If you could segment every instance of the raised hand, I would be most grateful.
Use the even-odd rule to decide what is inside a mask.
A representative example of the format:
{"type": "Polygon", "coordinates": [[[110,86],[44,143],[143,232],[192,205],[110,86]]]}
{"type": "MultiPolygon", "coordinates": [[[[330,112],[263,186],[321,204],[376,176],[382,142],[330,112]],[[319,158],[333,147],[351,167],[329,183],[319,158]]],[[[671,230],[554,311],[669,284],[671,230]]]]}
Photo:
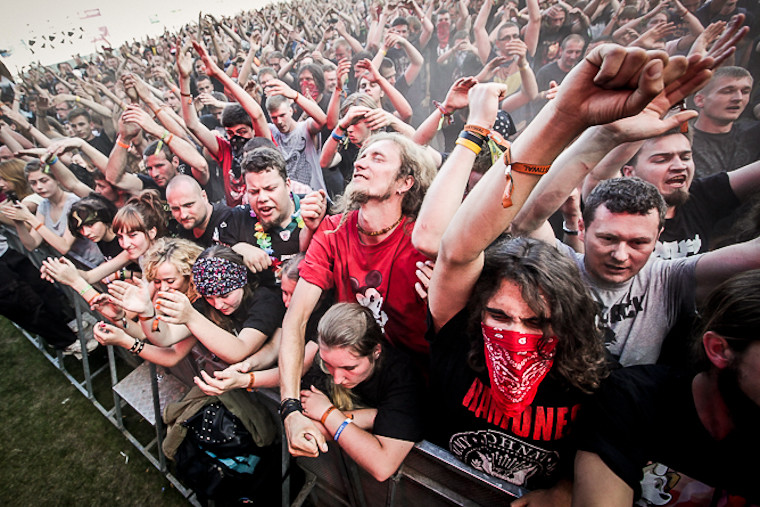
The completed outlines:
{"type": "Polygon", "coordinates": [[[151,313],[152,302],[150,291],[150,285],[145,279],[141,279],[140,284],[136,285],[125,281],[114,281],[108,285],[108,290],[112,302],[120,306],[126,310],[132,312],[142,315],[151,313]]]}
{"type": "Polygon", "coordinates": [[[300,204],[301,216],[304,221],[304,225],[310,230],[315,232],[325,215],[327,206],[327,200],[325,191],[321,189],[310,193],[300,200],[300,204]]]}
{"type": "Polygon", "coordinates": [[[447,112],[450,113],[468,106],[469,102],[468,93],[474,86],[478,84],[478,80],[473,77],[463,77],[456,80],[448,91],[446,96],[442,105],[447,112]]]}

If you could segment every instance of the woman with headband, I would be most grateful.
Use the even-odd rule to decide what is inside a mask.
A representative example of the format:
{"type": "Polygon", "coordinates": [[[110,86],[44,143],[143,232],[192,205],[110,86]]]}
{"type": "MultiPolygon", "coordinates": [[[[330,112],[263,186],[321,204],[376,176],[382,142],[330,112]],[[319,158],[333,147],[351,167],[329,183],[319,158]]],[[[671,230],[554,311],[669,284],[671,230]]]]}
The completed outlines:
{"type": "MultiPolygon", "coordinates": [[[[199,369],[210,372],[226,368],[229,364],[243,360],[255,352],[280,328],[285,309],[280,296],[276,290],[268,287],[256,287],[248,281],[248,273],[241,256],[228,247],[217,245],[203,251],[192,266],[192,278],[195,289],[201,297],[193,303],[183,292],[172,288],[158,291],[155,296],[155,305],[146,303],[146,299],[138,287],[116,283],[111,293],[125,309],[137,313],[144,332],[151,343],[167,347],[194,336],[199,342],[193,353],[199,369]]],[[[136,338],[133,352],[139,355],[146,345],[136,338]]]]}

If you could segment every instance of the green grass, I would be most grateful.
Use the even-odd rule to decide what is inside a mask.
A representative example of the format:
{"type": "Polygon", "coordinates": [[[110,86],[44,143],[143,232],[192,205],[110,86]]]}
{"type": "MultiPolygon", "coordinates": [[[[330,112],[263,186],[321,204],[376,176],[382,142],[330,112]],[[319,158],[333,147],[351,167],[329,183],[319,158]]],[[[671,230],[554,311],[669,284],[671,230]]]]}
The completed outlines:
{"type": "MultiPolygon", "coordinates": [[[[171,484],[68,380],[7,320],[0,318],[0,456],[0,506],[51,505],[99,506],[104,505],[144,505],[186,506],[190,504],[171,484]]],[[[124,409],[126,426],[144,443],[152,438],[153,429],[130,410],[124,409]]],[[[107,407],[113,406],[107,372],[100,375],[95,389],[97,398],[107,407]]],[[[92,354],[93,370],[105,362],[105,350],[101,346],[92,354]]],[[[76,359],[67,356],[65,363],[71,372],[82,371],[76,359]]]]}

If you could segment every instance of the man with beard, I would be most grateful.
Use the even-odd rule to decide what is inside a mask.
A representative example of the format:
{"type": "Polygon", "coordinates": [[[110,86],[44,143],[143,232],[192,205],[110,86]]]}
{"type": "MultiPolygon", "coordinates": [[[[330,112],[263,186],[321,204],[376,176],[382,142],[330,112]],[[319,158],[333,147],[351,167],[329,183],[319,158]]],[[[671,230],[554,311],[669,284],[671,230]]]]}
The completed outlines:
{"type": "Polygon", "coordinates": [[[241,87],[236,83],[210,58],[205,49],[198,42],[193,42],[193,46],[200,56],[208,75],[221,81],[238,103],[226,106],[222,114],[222,124],[227,134],[228,140],[218,137],[199,121],[190,90],[190,79],[193,63],[188,47],[177,52],[177,66],[179,75],[180,91],[183,118],[188,128],[208,151],[217,163],[221,166],[227,205],[236,206],[242,203],[245,185],[240,165],[243,147],[254,135],[272,139],[262,110],[258,103],[241,87]]]}
{"type": "MultiPolygon", "coordinates": [[[[635,154],[622,169],[622,174],[627,177],[637,177],[654,185],[663,197],[667,205],[666,219],[653,255],[664,260],[690,256],[706,252],[710,249],[710,240],[716,223],[726,217],[760,190],[760,161],[731,172],[723,172],[707,177],[694,179],[695,167],[689,136],[675,130],[647,140],[616,148],[618,155],[613,153],[610,159],[618,159],[617,164],[611,160],[597,166],[584,183],[584,198],[599,180],[619,176],[620,158],[624,158],[639,147],[635,154]]],[[[575,230],[577,224],[568,224],[575,230]]]]}
{"type": "Polygon", "coordinates": [[[291,182],[287,175],[285,159],[278,150],[267,147],[259,147],[247,153],[242,160],[249,205],[235,207],[223,225],[219,226],[219,241],[230,246],[244,257],[245,262],[251,271],[264,273],[259,277],[261,282],[267,284],[279,284],[279,269],[282,263],[300,252],[306,251],[312,237],[325,215],[327,204],[325,191],[312,192],[306,195],[298,195],[292,192],[291,182]]]}
{"type": "MultiPolygon", "coordinates": [[[[372,310],[375,317],[384,327],[385,335],[392,345],[411,353],[420,367],[427,364],[428,343],[424,340],[426,303],[415,291],[416,271],[427,259],[412,246],[411,233],[424,195],[435,173],[435,165],[424,148],[398,133],[374,135],[362,149],[354,165],[354,174],[339,204],[340,213],[326,218],[312,240],[305,258],[299,266],[300,276],[283,323],[283,335],[280,353],[282,407],[297,407],[304,352],[304,336],[306,323],[324,291],[334,289],[337,302],[359,302],[372,310]]],[[[297,413],[280,409],[287,429],[291,451],[313,456],[318,454],[317,443],[309,438],[317,428],[296,408],[297,413]]]]}
{"type": "Polygon", "coordinates": [[[578,419],[575,433],[580,448],[575,463],[574,505],[631,506],[641,495],[642,468],[651,461],[659,462],[676,471],[668,474],[679,478],[677,488],[683,497],[688,489],[690,504],[707,505],[720,496],[737,505],[757,504],[760,500],[759,470],[752,458],[760,451],[760,441],[757,430],[760,424],[760,322],[760,271],[750,271],[735,276],[717,287],[707,300],[702,312],[704,325],[699,342],[694,344],[700,359],[696,374],[659,366],[623,368],[615,372],[604,382],[593,403],[585,406],[578,419]],[[705,483],[701,488],[690,479],[705,483]]]}
{"type": "Polygon", "coordinates": [[[205,249],[219,242],[219,229],[226,227],[226,220],[230,217],[231,209],[223,203],[216,203],[212,205],[209,201],[206,193],[194,178],[186,175],[178,175],[171,180],[166,189],[166,197],[173,217],[181,227],[178,232],[178,236],[196,243],[205,249]]]}

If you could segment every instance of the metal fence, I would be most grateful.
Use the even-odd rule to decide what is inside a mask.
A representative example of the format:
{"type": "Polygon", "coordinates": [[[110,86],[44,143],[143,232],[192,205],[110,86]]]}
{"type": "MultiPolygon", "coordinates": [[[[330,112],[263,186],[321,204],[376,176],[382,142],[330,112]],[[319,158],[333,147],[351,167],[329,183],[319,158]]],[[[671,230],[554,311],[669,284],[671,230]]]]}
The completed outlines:
{"type": "MultiPolygon", "coordinates": [[[[525,493],[523,489],[469,467],[445,450],[423,440],[415,446],[397,472],[387,481],[379,483],[359,467],[334,444],[330,442],[330,451],[317,458],[290,458],[285,441],[282,446],[282,506],[294,505],[334,506],[339,505],[364,507],[424,505],[428,507],[459,505],[466,506],[485,506],[506,504],[525,493]],[[290,482],[297,471],[301,478],[295,488],[290,482]]],[[[192,505],[200,505],[193,491],[186,487],[170,472],[162,447],[165,430],[161,416],[162,410],[166,403],[180,399],[186,388],[161,367],[132,356],[119,347],[107,346],[107,360],[102,364],[94,364],[86,348],[87,335],[84,315],[90,313],[96,320],[102,320],[101,316],[90,311],[78,294],[68,287],[58,284],[75,311],[82,354],[82,361],[66,360],[60,351],[51,352],[40,337],[18,328],[34,346],[54,366],[123,434],[125,438],[149,460],[192,505]],[[141,430],[126,428],[122,411],[128,406],[141,416],[141,430]],[[95,387],[106,385],[112,396],[95,396],[95,387]],[[154,435],[147,443],[135,436],[139,433],[154,435]]],[[[32,252],[26,251],[14,230],[0,225],[0,233],[6,237],[10,247],[27,256],[36,267],[40,267],[43,259],[60,255],[44,244],[32,252]]],[[[280,395],[274,390],[261,390],[271,411],[277,410],[280,395]]]]}

